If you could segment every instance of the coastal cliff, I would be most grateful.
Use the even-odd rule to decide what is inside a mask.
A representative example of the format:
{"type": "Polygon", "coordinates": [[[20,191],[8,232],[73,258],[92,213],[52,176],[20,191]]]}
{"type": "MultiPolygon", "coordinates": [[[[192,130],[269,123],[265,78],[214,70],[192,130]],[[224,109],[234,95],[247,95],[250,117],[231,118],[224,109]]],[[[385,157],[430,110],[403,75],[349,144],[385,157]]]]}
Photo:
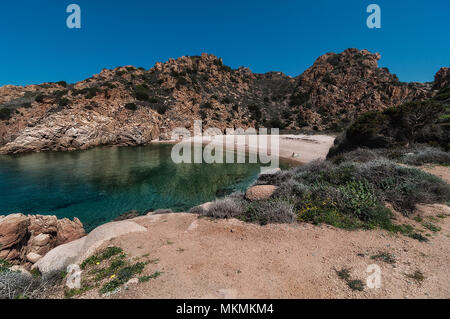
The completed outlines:
{"type": "Polygon", "coordinates": [[[12,153],[85,149],[100,145],[140,145],[149,143],[154,140],[169,140],[173,128],[180,127],[192,130],[193,120],[203,120],[204,128],[216,127],[222,130],[228,127],[274,127],[284,129],[310,131],[341,131],[360,114],[370,110],[381,110],[402,103],[431,97],[439,87],[439,79],[445,78],[445,68],[438,73],[436,83],[403,83],[386,68],[378,68],[379,54],[372,54],[366,50],[348,49],[339,54],[328,53],[318,58],[313,65],[298,77],[287,76],[280,72],[256,74],[243,67],[234,70],[224,64],[221,59],[209,54],[171,59],[165,63],[158,63],[149,70],[127,66],[110,70],[106,69],[86,80],[73,84],[61,82],[21,87],[8,85],[0,88],[0,153],[12,153]]]}

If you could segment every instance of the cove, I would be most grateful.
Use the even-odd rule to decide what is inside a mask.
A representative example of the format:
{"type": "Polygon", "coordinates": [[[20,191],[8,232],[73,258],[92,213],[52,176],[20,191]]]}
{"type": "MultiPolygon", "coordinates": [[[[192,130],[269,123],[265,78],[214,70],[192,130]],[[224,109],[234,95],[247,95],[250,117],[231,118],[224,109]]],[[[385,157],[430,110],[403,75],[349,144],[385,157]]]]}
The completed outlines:
{"type": "MultiPolygon", "coordinates": [[[[109,221],[130,210],[137,210],[142,213],[168,207],[175,211],[186,211],[196,205],[222,197],[234,191],[244,190],[255,181],[260,171],[260,165],[247,163],[241,164],[209,164],[205,163],[195,164],[175,164],[170,157],[173,145],[163,144],[155,144],[146,146],[128,147],[101,147],[85,151],[36,153],[21,155],[0,155],[0,215],[15,213],[51,215],[70,218],[77,217],[82,221],[87,231],[109,221]]],[[[287,163],[280,163],[280,168],[287,168],[287,163]]]]}

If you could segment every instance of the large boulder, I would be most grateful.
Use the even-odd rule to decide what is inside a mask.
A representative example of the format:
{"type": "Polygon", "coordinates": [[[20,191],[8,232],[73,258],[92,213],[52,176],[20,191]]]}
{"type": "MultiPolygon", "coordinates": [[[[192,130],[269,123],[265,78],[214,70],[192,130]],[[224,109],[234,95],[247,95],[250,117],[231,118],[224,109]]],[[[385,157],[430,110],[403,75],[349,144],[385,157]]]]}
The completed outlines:
{"type": "Polygon", "coordinates": [[[278,188],[277,186],[271,185],[259,185],[251,187],[246,191],[245,198],[250,201],[255,201],[264,200],[270,198],[278,188]]]}
{"type": "Polygon", "coordinates": [[[72,221],[66,218],[57,221],[57,235],[56,239],[57,239],[56,245],[60,245],[66,243],[67,243],[80,238],[86,235],[83,225],[80,220],[76,218],[72,221]]]}
{"type": "MultiPolygon", "coordinates": [[[[79,264],[103,244],[113,238],[130,233],[146,231],[146,228],[130,220],[123,221],[113,222],[99,226],[86,236],[66,244],[61,245],[53,249],[32,266],[38,269],[42,273],[46,273],[54,271],[64,270],[71,264],[79,264]]],[[[141,218],[149,218],[147,215],[141,218]]]]}
{"type": "MultiPolygon", "coordinates": [[[[28,217],[22,214],[12,214],[5,217],[0,217],[0,251],[9,250],[23,241],[27,235],[28,231],[28,226],[30,225],[30,221],[28,217]]],[[[0,256],[4,256],[4,253],[1,253],[0,256]]]]}
{"type": "Polygon", "coordinates": [[[73,221],[66,219],[58,220],[56,216],[31,215],[27,216],[20,214],[13,214],[0,217],[0,258],[6,260],[16,263],[34,263],[56,246],[73,241],[86,235],[82,224],[76,217],[73,221]]]}

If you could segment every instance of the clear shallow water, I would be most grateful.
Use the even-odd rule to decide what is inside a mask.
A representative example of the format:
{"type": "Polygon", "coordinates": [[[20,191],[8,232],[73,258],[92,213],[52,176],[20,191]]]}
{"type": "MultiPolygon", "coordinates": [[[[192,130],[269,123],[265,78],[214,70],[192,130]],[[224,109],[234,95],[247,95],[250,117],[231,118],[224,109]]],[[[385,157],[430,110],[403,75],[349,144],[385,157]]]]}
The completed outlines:
{"type": "Polygon", "coordinates": [[[176,211],[185,211],[194,206],[223,196],[236,190],[245,190],[257,177],[260,171],[260,164],[174,164],[170,157],[172,145],[159,144],[139,147],[104,147],[85,151],[36,153],[16,156],[0,156],[0,215],[14,213],[55,215],[59,218],[66,217],[70,218],[77,217],[83,222],[87,230],[109,221],[130,210],[151,211],[161,208],[170,208],[176,211]]]}

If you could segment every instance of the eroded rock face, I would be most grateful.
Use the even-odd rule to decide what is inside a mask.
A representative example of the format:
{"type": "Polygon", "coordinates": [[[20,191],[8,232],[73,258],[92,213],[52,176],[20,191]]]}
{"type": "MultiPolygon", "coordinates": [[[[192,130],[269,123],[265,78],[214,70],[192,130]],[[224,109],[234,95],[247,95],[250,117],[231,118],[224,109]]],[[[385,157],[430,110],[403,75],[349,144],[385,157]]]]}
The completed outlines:
{"type": "Polygon", "coordinates": [[[438,90],[439,89],[443,88],[450,84],[450,68],[447,67],[443,67],[436,73],[435,78],[434,84],[433,88],[438,90]]]}
{"type": "MultiPolygon", "coordinates": [[[[402,83],[385,68],[378,68],[379,54],[373,54],[365,50],[349,49],[339,54],[328,53],[318,58],[315,63],[300,76],[295,78],[287,76],[280,72],[269,72],[265,74],[255,74],[243,67],[234,70],[224,65],[221,59],[209,54],[171,59],[165,63],[158,62],[149,70],[128,66],[102,72],[76,84],[48,83],[23,87],[13,86],[0,86],[0,109],[7,112],[0,112],[0,153],[11,153],[86,149],[100,145],[143,145],[155,140],[169,140],[173,128],[185,128],[193,133],[193,121],[203,119],[204,128],[216,127],[223,131],[227,128],[273,127],[310,130],[341,129],[361,113],[370,110],[378,110],[416,99],[421,99],[433,95],[432,84],[402,83]]],[[[442,68],[436,77],[436,85],[443,85],[448,77],[448,69],[442,68]]]]}
{"type": "Polygon", "coordinates": [[[381,55],[377,53],[373,54],[366,50],[348,49],[339,54],[328,53],[318,58],[313,65],[300,76],[292,100],[294,107],[300,115],[299,119],[306,126],[315,126],[317,130],[328,129],[341,130],[359,115],[368,111],[380,110],[414,100],[419,100],[427,98],[433,95],[430,84],[400,82],[396,75],[390,73],[387,68],[378,68],[378,61],[381,55]]]}
{"type": "Polygon", "coordinates": [[[5,217],[4,216],[0,217],[0,259],[11,260],[18,258],[20,255],[21,246],[27,241],[28,231],[28,227],[30,224],[30,220],[25,216],[21,214],[12,214],[5,217]]]}
{"type": "Polygon", "coordinates": [[[72,221],[66,218],[59,220],[54,216],[13,214],[0,217],[0,258],[17,263],[36,262],[49,251],[56,246],[72,241],[85,236],[85,232],[82,223],[76,218],[72,221]]]}

